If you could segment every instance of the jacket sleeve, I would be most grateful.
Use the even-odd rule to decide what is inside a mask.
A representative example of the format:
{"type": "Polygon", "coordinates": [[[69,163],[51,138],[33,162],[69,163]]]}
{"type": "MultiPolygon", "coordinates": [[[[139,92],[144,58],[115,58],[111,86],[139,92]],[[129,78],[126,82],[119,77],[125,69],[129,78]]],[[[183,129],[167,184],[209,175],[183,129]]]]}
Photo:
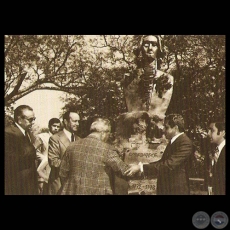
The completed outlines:
{"type": "Polygon", "coordinates": [[[180,141],[175,147],[171,156],[163,161],[156,162],[156,167],[159,171],[159,168],[165,168],[165,167],[171,170],[173,170],[177,167],[179,166],[187,160],[190,156],[192,154],[193,148],[192,142],[188,141],[180,141]]]}
{"type": "Polygon", "coordinates": [[[51,136],[49,140],[48,157],[48,162],[50,166],[50,167],[54,167],[58,168],[60,165],[61,161],[60,148],[58,139],[55,137],[51,136]]]}
{"type": "Polygon", "coordinates": [[[14,194],[14,187],[16,188],[18,187],[17,182],[18,184],[17,177],[19,170],[20,164],[19,166],[20,161],[20,157],[19,154],[16,154],[15,149],[15,144],[17,144],[17,140],[16,139],[13,135],[9,133],[5,133],[5,166],[4,164],[5,170],[5,194],[14,194]]]}
{"type": "Polygon", "coordinates": [[[158,170],[156,167],[155,161],[154,163],[144,164],[143,165],[143,176],[149,178],[149,179],[152,178],[157,178],[158,170]]]}
{"type": "Polygon", "coordinates": [[[153,163],[158,170],[168,168],[166,169],[173,170],[178,167],[188,159],[191,155],[193,150],[193,146],[191,141],[187,140],[185,140],[177,143],[176,144],[173,148],[173,152],[169,157],[164,160],[161,160],[157,162],[153,163]]]}
{"type": "Polygon", "coordinates": [[[193,146],[191,141],[189,140],[182,140],[184,141],[180,141],[172,148],[174,148],[172,152],[168,158],[167,157],[156,162],[151,163],[146,165],[143,165],[144,173],[144,175],[148,177],[153,176],[157,176],[157,174],[159,171],[166,170],[173,170],[175,169],[185,162],[189,158],[193,151],[193,146]]]}
{"type": "Polygon", "coordinates": [[[119,172],[124,176],[125,175],[125,171],[129,169],[129,166],[123,161],[121,159],[115,150],[109,149],[109,150],[106,155],[105,160],[105,162],[104,163],[109,166],[114,170],[112,171],[119,172]]]}
{"type": "Polygon", "coordinates": [[[218,179],[218,186],[220,191],[220,195],[226,195],[226,160],[225,149],[224,152],[220,153],[224,155],[224,156],[220,163],[220,169],[221,169],[218,174],[219,175],[216,175],[218,179]]]}
{"type": "MultiPolygon", "coordinates": [[[[59,175],[61,180],[61,184],[63,185],[67,179],[69,174],[70,168],[69,152],[67,151],[65,151],[67,152],[63,155],[62,160],[60,164],[60,166],[59,175]]],[[[66,149],[68,150],[68,148],[66,149]]]]}

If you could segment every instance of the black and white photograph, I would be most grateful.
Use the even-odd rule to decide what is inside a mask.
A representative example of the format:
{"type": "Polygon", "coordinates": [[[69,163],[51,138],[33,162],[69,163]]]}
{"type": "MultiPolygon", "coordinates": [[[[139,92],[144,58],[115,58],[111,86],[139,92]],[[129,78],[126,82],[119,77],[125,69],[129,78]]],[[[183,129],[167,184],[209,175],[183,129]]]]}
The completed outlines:
{"type": "Polygon", "coordinates": [[[226,35],[4,35],[4,195],[92,195],[137,195],[170,195],[207,196],[226,195],[226,125],[226,35]]]}

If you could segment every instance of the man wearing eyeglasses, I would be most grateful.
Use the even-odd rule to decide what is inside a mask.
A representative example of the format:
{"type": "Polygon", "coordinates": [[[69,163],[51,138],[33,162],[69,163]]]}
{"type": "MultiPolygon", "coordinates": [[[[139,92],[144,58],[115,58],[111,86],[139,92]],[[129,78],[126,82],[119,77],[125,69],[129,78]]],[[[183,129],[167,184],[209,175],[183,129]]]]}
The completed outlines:
{"type": "Polygon", "coordinates": [[[33,125],[36,118],[35,117],[33,110],[30,106],[26,105],[19,105],[14,111],[14,123],[5,129],[5,195],[37,195],[38,193],[37,173],[35,164],[36,152],[34,147],[28,134],[33,125]]]}

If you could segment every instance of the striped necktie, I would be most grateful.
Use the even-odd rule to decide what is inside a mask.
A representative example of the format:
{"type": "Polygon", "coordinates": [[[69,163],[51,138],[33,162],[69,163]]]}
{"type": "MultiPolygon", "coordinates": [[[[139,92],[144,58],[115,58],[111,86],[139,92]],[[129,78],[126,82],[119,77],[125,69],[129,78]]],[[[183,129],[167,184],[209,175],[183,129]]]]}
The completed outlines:
{"type": "Polygon", "coordinates": [[[72,133],[71,138],[71,142],[74,142],[75,137],[74,134],[75,133],[72,133]]]}
{"type": "Polygon", "coordinates": [[[218,147],[217,146],[214,152],[214,156],[213,156],[215,163],[216,163],[218,159],[219,151],[218,147]]]}
{"type": "Polygon", "coordinates": [[[25,136],[28,142],[31,142],[31,140],[28,132],[26,130],[25,132],[25,136]]]}

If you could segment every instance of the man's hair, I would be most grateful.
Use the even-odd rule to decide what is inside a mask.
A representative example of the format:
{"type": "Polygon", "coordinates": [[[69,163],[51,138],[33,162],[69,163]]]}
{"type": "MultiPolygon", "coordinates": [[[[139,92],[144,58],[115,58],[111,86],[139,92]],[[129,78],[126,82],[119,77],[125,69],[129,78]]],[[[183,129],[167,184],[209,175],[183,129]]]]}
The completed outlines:
{"type": "Polygon", "coordinates": [[[50,129],[53,124],[56,123],[60,123],[61,125],[61,121],[57,118],[51,118],[49,121],[48,125],[49,129],[50,129]]]}
{"type": "Polygon", "coordinates": [[[183,117],[179,114],[170,114],[166,116],[165,119],[165,123],[166,123],[172,128],[176,126],[177,125],[180,132],[184,132],[185,131],[184,126],[184,121],[183,117]]]}
{"type": "Polygon", "coordinates": [[[26,105],[21,105],[17,107],[14,111],[14,121],[17,122],[18,122],[18,117],[22,115],[22,111],[27,109],[28,110],[33,111],[33,110],[30,106],[26,105]]]}
{"type": "Polygon", "coordinates": [[[110,127],[111,129],[111,124],[109,120],[108,119],[100,118],[96,118],[94,122],[91,124],[90,128],[90,132],[99,132],[108,131],[109,129],[110,127]]]}
{"type": "Polygon", "coordinates": [[[211,122],[214,123],[218,131],[217,132],[217,133],[219,136],[220,132],[225,130],[225,122],[211,122]]]}
{"type": "Polygon", "coordinates": [[[75,110],[70,110],[66,111],[63,115],[63,123],[65,119],[66,120],[68,121],[70,116],[70,113],[77,113],[77,114],[79,113],[75,110]]]}

